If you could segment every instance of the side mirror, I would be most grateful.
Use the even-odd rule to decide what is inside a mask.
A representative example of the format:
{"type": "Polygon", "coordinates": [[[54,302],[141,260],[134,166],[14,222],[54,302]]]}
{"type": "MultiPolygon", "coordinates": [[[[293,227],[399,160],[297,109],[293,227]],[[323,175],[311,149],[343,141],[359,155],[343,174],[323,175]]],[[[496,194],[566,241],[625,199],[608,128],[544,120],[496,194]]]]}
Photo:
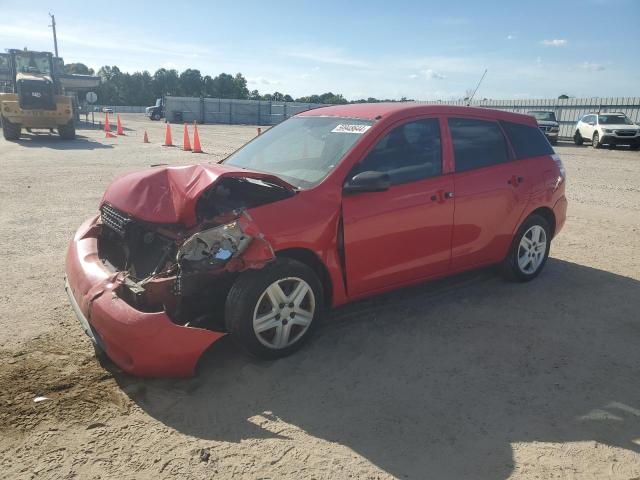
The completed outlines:
{"type": "Polygon", "coordinates": [[[388,190],[392,184],[388,174],[384,172],[370,171],[366,171],[356,175],[344,184],[343,191],[347,193],[376,192],[388,190]]]}

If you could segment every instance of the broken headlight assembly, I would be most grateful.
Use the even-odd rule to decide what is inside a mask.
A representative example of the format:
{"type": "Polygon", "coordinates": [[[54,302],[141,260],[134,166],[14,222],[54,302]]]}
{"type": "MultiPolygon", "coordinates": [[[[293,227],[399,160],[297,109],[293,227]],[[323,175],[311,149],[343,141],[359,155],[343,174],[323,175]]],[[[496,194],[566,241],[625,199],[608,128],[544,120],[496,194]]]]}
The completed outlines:
{"type": "Polygon", "coordinates": [[[252,237],[244,233],[238,222],[237,221],[198,232],[187,238],[178,250],[176,256],[176,262],[184,271],[191,271],[214,270],[228,262],[232,258],[241,254],[250,244],[252,237]]]}

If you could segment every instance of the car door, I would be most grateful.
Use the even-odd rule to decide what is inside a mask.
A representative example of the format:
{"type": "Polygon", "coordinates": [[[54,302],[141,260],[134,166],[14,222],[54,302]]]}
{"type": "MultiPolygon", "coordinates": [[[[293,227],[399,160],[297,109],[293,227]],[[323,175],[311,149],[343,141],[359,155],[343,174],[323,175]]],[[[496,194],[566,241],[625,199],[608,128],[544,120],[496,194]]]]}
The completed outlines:
{"type": "Polygon", "coordinates": [[[345,264],[348,295],[352,297],[386,289],[391,286],[411,282],[448,271],[451,252],[451,233],[453,218],[453,175],[443,173],[443,155],[440,118],[423,118],[418,120],[408,121],[387,130],[361,162],[357,164],[348,177],[367,171],[387,172],[391,180],[391,186],[384,191],[350,194],[344,193],[342,202],[345,264]]]}
{"type": "Polygon", "coordinates": [[[580,127],[580,132],[582,137],[587,139],[591,139],[595,130],[596,115],[588,115],[583,118],[580,127]]]}
{"type": "Polygon", "coordinates": [[[514,160],[514,155],[498,122],[489,119],[471,118],[448,118],[447,124],[450,132],[454,155],[455,209],[452,239],[452,258],[451,265],[453,270],[462,270],[478,265],[500,261],[504,257],[511,241],[513,231],[528,202],[531,182],[528,176],[527,161],[514,160]]]}

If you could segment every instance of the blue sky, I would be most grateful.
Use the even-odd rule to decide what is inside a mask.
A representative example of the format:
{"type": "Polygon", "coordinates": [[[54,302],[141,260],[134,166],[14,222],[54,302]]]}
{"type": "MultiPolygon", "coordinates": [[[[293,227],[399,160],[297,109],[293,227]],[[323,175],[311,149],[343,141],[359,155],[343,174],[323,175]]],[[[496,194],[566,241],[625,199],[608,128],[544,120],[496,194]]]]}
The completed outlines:
{"type": "Polygon", "coordinates": [[[326,1],[146,2],[32,2],[0,0],[0,49],[24,47],[53,50],[48,13],[51,8],[57,19],[60,55],[68,62],[80,61],[96,69],[103,65],[117,65],[124,71],[197,68],[204,74],[243,72],[249,81],[249,87],[264,93],[278,91],[296,96],[333,91],[351,99],[366,97],[433,99],[448,100],[461,97],[475,86],[485,68],[489,70],[477,96],[481,98],[546,98],[565,93],[575,96],[640,96],[640,0],[522,1],[499,2],[483,1],[326,1]]]}

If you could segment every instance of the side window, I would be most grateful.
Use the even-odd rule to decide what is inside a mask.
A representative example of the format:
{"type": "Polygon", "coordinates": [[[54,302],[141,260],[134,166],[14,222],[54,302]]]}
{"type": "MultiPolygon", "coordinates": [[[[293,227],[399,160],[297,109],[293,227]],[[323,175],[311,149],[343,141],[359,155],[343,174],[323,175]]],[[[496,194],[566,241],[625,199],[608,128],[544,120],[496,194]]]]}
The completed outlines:
{"type": "Polygon", "coordinates": [[[381,139],[352,173],[354,174],[366,171],[376,171],[388,173],[393,184],[400,184],[440,175],[442,171],[442,155],[440,131],[438,119],[426,119],[404,124],[395,128],[381,139]]]}
{"type": "Polygon", "coordinates": [[[520,159],[531,157],[547,155],[552,155],[554,151],[544,135],[539,128],[517,123],[501,121],[501,125],[509,138],[515,152],[517,158],[520,159]]]}
{"type": "Polygon", "coordinates": [[[456,172],[461,172],[507,162],[510,158],[508,145],[497,122],[465,118],[450,118],[448,122],[453,144],[455,159],[456,172]]]}

